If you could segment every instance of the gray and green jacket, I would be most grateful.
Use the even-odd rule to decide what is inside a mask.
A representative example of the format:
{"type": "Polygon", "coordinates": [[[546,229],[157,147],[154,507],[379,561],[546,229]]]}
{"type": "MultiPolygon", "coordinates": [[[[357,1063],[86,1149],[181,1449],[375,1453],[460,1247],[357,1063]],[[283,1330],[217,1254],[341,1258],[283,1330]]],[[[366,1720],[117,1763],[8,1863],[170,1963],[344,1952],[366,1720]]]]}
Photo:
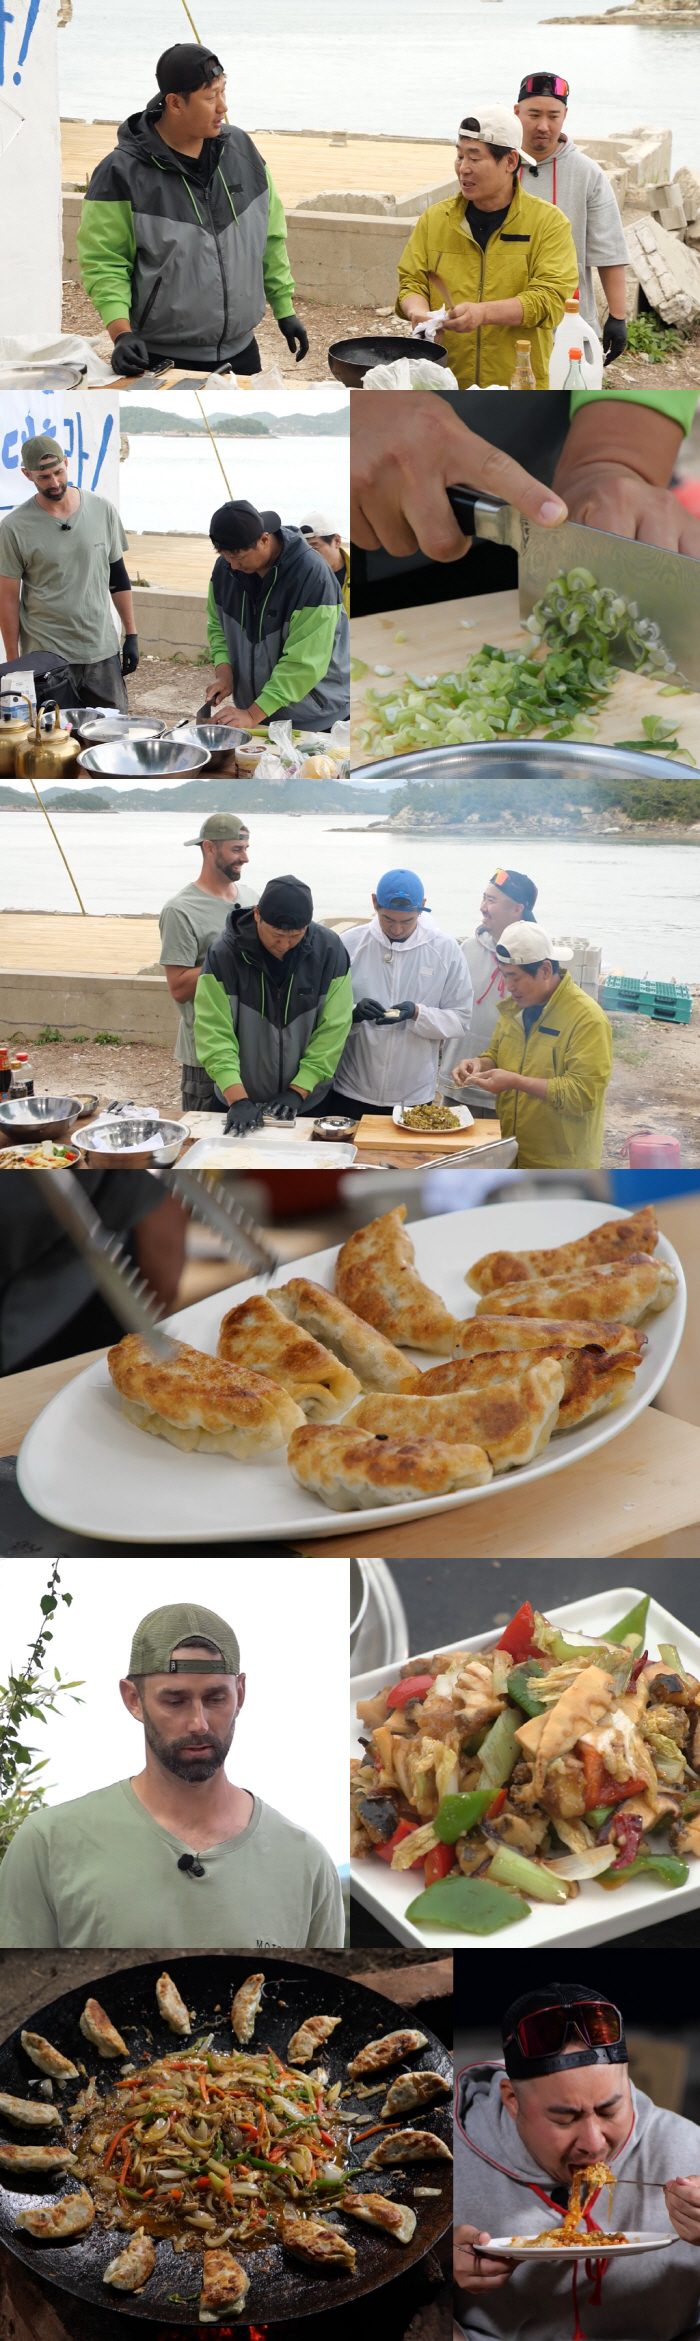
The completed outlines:
{"type": "Polygon", "coordinates": [[[119,127],[117,148],[98,165],[90,179],[77,240],[83,286],[106,324],[128,315],[132,330],[145,337],[150,357],[213,366],[234,357],[248,345],[268,301],[277,319],[294,313],[294,288],[287,254],[285,213],[267,168],[252,140],[241,128],[225,125],[217,138],[206,141],[196,165],[167,146],[147,112],[131,116],[119,127]]]}
{"type": "Polygon", "coordinates": [[[223,555],[217,559],[210,582],[208,601],[208,643],[214,666],[228,662],[232,668],[234,704],[242,708],[257,703],[266,715],[308,728],[329,730],[336,719],[349,719],[349,623],[336,577],[326,562],[309,547],[298,529],[282,528],[282,551],[274,567],[261,578],[231,570],[223,555]]]}
{"type": "Polygon", "coordinates": [[[314,1110],[329,1089],[351,1025],[353,1002],[348,954],[338,934],[312,920],[302,941],[280,965],[280,982],[269,977],[252,910],[234,906],[222,932],[208,950],[195,995],[195,1041],[198,1059],[222,1093],[240,1082],[251,1100],[265,1104],[296,1080],[309,1092],[305,1110],[314,1110]]]}

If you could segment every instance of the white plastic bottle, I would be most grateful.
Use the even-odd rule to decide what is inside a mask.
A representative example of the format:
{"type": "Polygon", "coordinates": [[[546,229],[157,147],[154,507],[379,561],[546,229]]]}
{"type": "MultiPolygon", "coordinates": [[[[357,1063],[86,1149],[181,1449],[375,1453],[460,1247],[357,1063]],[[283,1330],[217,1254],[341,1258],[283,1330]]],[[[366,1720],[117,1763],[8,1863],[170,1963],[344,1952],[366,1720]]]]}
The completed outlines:
{"type": "Polygon", "coordinates": [[[583,386],[590,389],[601,388],[603,376],[603,348],[599,336],[586,320],[580,317],[578,298],[566,302],[564,314],[554,335],[549,367],[549,389],[563,388],[569,366],[569,352],[572,345],[581,347],[581,359],[583,386]]]}

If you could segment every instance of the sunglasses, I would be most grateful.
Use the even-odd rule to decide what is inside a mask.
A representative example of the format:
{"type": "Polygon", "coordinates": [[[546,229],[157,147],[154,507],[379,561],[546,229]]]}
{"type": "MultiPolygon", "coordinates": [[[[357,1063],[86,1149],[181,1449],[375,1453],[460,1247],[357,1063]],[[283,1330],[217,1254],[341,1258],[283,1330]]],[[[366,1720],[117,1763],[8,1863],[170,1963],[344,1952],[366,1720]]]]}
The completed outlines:
{"type": "Polygon", "coordinates": [[[540,94],[549,94],[564,102],[568,101],[569,93],[569,85],[565,78],[554,75],[533,74],[526,78],[523,88],[523,95],[528,96],[540,94]],[[539,84],[538,90],[534,88],[535,83],[539,84]]]}
{"type": "Polygon", "coordinates": [[[622,2021],[620,2013],[613,2004],[601,2003],[577,2003],[571,2007],[555,2006],[538,2011],[521,2019],[515,2029],[515,2036],[524,2057],[534,2059],[555,2055],[561,2051],[567,2042],[569,2034],[579,2037],[586,2045],[593,2047],[613,2045],[622,2040],[622,2021]]]}

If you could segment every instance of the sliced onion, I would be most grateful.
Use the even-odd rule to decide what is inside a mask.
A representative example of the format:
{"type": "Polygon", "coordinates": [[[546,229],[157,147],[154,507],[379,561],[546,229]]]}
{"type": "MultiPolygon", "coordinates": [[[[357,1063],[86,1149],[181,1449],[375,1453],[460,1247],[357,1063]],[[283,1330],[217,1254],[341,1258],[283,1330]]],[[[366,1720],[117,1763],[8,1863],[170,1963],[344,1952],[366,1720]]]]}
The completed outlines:
{"type": "Polygon", "coordinates": [[[575,1852],[554,1860],[548,1859],[544,1865],[547,1869],[566,1880],[578,1880],[596,1876],[611,1866],[615,1856],[615,1847],[606,1844],[575,1852]]]}

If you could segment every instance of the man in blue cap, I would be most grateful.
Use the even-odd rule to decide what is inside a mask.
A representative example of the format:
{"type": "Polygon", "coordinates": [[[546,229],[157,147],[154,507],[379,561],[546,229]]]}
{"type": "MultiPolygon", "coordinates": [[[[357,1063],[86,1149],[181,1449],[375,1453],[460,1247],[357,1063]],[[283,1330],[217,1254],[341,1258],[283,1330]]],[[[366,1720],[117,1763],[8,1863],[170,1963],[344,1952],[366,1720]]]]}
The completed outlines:
{"type": "Polygon", "coordinates": [[[427,908],[423,884],[414,871],[398,868],[384,873],[372,898],[374,915],[368,923],[349,930],[342,937],[350,959],[354,1006],[352,1028],[345,1043],[325,1110],[332,1114],[390,1113],[397,1102],[411,1107],[434,1099],[441,1043],[469,1032],[474,988],[457,940],[440,930],[427,908]]]}

